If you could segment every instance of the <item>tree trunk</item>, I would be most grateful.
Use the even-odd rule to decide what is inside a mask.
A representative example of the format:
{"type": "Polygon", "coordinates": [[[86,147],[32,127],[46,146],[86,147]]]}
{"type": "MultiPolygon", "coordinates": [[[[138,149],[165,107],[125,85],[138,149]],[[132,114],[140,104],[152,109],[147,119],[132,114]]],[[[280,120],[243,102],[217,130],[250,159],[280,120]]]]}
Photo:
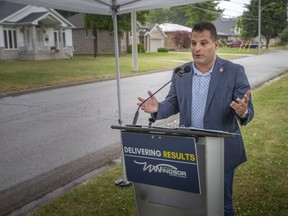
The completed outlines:
{"type": "Polygon", "coordinates": [[[97,30],[96,30],[94,35],[93,38],[94,38],[93,41],[93,55],[95,59],[98,54],[98,50],[97,35],[97,30]]]}
{"type": "Polygon", "coordinates": [[[267,36],[266,38],[265,36],[266,42],[266,49],[269,49],[270,37],[271,36],[267,36]]]}

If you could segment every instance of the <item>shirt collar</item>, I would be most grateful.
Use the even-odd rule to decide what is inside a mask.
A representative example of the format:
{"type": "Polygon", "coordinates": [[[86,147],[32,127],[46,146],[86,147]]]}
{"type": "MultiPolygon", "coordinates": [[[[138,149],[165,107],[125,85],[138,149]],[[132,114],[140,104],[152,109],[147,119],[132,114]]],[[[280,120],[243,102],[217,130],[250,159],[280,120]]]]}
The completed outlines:
{"type": "Polygon", "coordinates": [[[197,69],[195,65],[195,62],[193,62],[193,65],[192,63],[194,73],[192,74],[196,75],[195,74],[203,76],[206,76],[211,75],[212,72],[214,68],[215,62],[215,60],[212,66],[209,70],[210,71],[208,71],[205,73],[204,74],[197,69]]]}

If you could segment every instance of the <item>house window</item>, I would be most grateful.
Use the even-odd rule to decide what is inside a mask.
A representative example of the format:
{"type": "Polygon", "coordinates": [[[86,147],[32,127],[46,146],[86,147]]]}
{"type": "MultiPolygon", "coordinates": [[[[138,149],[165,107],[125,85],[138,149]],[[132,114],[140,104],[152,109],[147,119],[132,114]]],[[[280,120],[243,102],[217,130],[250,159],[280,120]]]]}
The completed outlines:
{"type": "Polygon", "coordinates": [[[64,31],[62,35],[63,37],[63,47],[66,48],[66,35],[64,31]]]}
{"type": "Polygon", "coordinates": [[[59,48],[58,40],[59,42],[58,38],[58,34],[59,35],[57,30],[55,30],[54,33],[54,46],[55,48],[59,48]]]}
{"type": "Polygon", "coordinates": [[[85,39],[88,39],[89,35],[89,31],[88,28],[85,28],[85,39]]]}
{"type": "Polygon", "coordinates": [[[4,29],[3,34],[4,32],[4,43],[5,49],[15,49],[19,48],[17,46],[17,37],[16,30],[10,29],[4,29]]]}

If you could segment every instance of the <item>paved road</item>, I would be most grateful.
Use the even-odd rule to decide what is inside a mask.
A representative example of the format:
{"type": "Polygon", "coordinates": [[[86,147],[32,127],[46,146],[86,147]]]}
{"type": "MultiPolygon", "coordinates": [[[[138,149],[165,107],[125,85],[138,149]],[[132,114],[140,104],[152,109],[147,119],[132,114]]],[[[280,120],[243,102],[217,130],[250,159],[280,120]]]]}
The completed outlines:
{"type": "MultiPolygon", "coordinates": [[[[118,125],[118,114],[116,80],[108,81],[46,91],[14,97],[0,98],[0,144],[1,148],[0,155],[0,211],[3,215],[7,209],[14,209],[94,169],[98,163],[108,158],[119,156],[120,152],[120,133],[109,128],[113,125],[118,125]],[[18,203],[12,202],[17,195],[18,203]]],[[[131,124],[136,110],[136,96],[145,96],[148,89],[155,91],[171,78],[171,70],[142,76],[121,79],[121,99],[123,124],[131,124]]],[[[250,82],[253,87],[281,74],[288,69],[288,51],[282,51],[269,54],[238,59],[232,61],[244,65],[250,82]]],[[[141,112],[138,123],[146,125],[148,116],[141,112]]],[[[167,94],[168,86],[156,96],[160,101],[167,94]]]]}

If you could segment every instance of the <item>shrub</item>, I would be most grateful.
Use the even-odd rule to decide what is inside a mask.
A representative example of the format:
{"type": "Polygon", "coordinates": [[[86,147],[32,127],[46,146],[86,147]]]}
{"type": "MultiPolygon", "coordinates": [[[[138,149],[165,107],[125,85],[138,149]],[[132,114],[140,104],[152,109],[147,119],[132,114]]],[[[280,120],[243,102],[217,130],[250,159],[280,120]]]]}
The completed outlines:
{"type": "Polygon", "coordinates": [[[166,48],[158,48],[157,51],[160,52],[168,52],[168,49],[166,48]]]}
{"type": "MultiPolygon", "coordinates": [[[[143,44],[138,44],[138,53],[145,53],[145,50],[143,44]]],[[[127,51],[127,53],[132,53],[132,45],[129,45],[127,51]]]]}
{"type": "Polygon", "coordinates": [[[288,44],[288,27],[282,32],[281,37],[281,42],[285,44],[285,45],[288,44]]]}
{"type": "Polygon", "coordinates": [[[184,31],[177,31],[173,33],[173,38],[175,41],[176,45],[180,47],[181,48],[189,48],[190,46],[191,41],[190,38],[190,32],[184,31]]]}

